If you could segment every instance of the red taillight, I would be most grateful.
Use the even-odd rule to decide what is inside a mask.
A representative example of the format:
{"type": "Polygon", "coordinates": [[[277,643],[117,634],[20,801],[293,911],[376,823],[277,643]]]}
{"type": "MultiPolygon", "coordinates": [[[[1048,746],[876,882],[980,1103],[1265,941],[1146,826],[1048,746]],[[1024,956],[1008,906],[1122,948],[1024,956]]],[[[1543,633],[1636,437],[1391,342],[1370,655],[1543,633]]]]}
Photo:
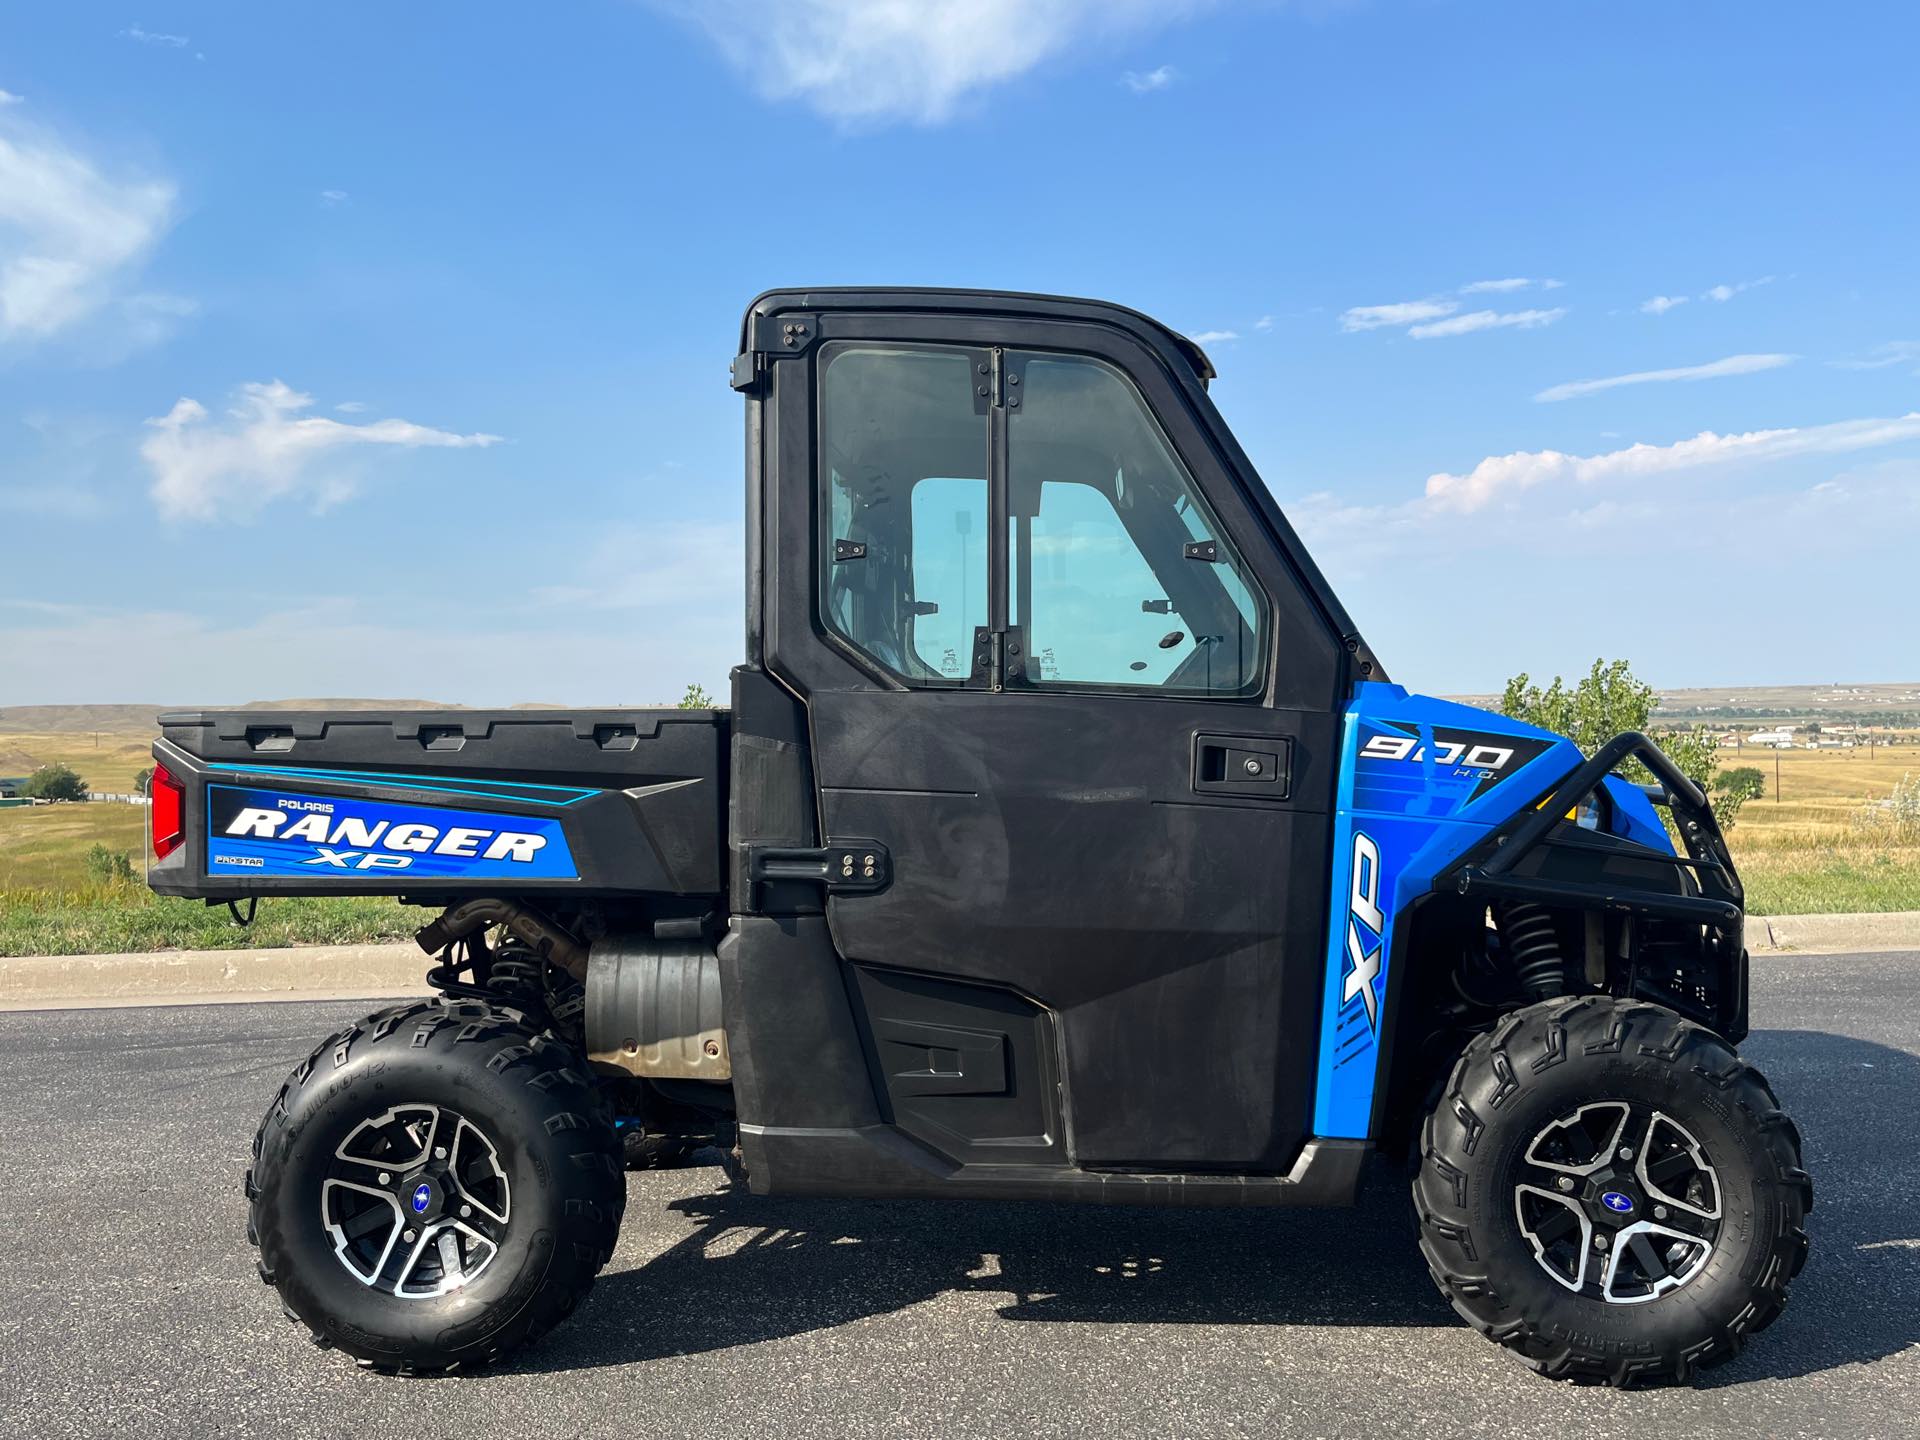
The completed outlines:
{"type": "Polygon", "coordinates": [[[156,858],[164,859],[184,842],[184,787],[162,766],[156,765],[150,781],[150,831],[152,848],[156,858]]]}

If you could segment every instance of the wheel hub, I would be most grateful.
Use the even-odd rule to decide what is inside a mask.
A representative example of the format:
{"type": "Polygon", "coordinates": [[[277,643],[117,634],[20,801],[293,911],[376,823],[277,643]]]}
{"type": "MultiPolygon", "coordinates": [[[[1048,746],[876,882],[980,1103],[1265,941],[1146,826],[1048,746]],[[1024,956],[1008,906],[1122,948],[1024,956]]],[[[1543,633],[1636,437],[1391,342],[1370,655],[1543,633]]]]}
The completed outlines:
{"type": "Polygon", "coordinates": [[[1586,1104],[1542,1127],[1526,1150],[1513,1185],[1518,1226],[1542,1269],[1562,1287],[1609,1304],[1645,1303],[1680,1288],[1703,1269],[1720,1235],[1720,1181],[1697,1140],[1677,1120],[1653,1108],[1619,1100],[1586,1104]]]}
{"type": "Polygon", "coordinates": [[[434,1104],[404,1104],[361,1122],[337,1148],[322,1185],[321,1216],[339,1261],[359,1282],[402,1299],[435,1298],[470,1283],[491,1264],[506,1236],[511,1204],[510,1186],[496,1146],[477,1125],[455,1112],[434,1104]]]}

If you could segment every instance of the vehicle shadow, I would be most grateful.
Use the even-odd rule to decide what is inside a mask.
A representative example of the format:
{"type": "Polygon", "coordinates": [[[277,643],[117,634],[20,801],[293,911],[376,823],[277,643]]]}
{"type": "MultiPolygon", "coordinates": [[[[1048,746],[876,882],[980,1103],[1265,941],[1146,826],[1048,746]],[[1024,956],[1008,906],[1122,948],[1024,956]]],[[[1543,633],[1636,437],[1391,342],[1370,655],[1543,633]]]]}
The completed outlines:
{"type": "MultiPolygon", "coordinates": [[[[579,1316],[509,1368],[533,1372],[573,1370],[713,1351],[794,1336],[900,1310],[947,1292],[981,1292],[999,1298],[996,1313],[1012,1321],[1438,1327],[1460,1323],[1437,1293],[1420,1258],[1403,1175],[1383,1162],[1354,1210],[1155,1210],[1007,1204],[761,1198],[712,1171],[719,1188],[671,1203],[694,1227],[683,1239],[638,1268],[606,1274],[579,1316]]],[[[1920,1340],[1920,1209],[1912,1201],[1920,1191],[1920,1059],[1886,1047],[1822,1033],[1771,1030],[1748,1044],[1804,1131],[1817,1189],[1813,1258],[1774,1330],[1729,1366],[1702,1377],[1714,1385],[1801,1375],[1896,1354],[1920,1340]]]]}

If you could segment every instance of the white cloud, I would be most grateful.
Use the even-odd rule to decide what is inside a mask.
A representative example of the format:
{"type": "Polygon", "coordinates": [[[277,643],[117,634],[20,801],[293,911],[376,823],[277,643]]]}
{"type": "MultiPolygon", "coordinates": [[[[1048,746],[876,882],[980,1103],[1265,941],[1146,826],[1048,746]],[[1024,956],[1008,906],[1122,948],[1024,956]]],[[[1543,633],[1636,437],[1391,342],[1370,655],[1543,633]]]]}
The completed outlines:
{"type": "Polygon", "coordinates": [[[1169,65],[1162,65],[1145,73],[1130,71],[1123,74],[1123,82],[1134,94],[1145,94],[1165,89],[1178,78],[1178,72],[1169,65]]]}
{"type": "Polygon", "coordinates": [[[1532,329],[1552,324],[1567,313],[1564,308],[1532,309],[1513,312],[1475,311],[1430,323],[1411,326],[1408,332],[1413,339],[1444,338],[1494,328],[1511,328],[1532,329]]]}
{"type": "Polygon", "coordinates": [[[1703,293],[1700,298],[1723,303],[1746,291],[1773,283],[1775,276],[1769,275],[1758,279],[1731,284],[1724,283],[1713,286],[1703,293]]]}
{"type": "Polygon", "coordinates": [[[149,493],[162,513],[170,518],[210,519],[251,513],[272,500],[304,491],[322,508],[352,493],[340,474],[315,473],[314,465],[325,455],[362,446],[481,448],[498,442],[500,437],[487,434],[456,434],[392,418],[360,425],[300,413],[312,407],[312,398],[278,381],[243,385],[237,403],[222,421],[211,420],[205,407],[191,398],[181,398],[166,416],[148,420],[152,432],[139,448],[154,477],[149,493]]]}
{"type": "Polygon", "coordinates": [[[1650,383],[1694,381],[1755,373],[1791,364],[1798,357],[1788,354],[1740,354],[1700,365],[1636,372],[1603,378],[1563,383],[1543,390],[1534,396],[1535,401],[1553,402],[1600,392],[1619,387],[1650,383]]]}
{"type": "Polygon", "coordinates": [[[1452,314],[1459,308],[1458,301],[1436,297],[1422,300],[1353,307],[1343,312],[1340,317],[1340,329],[1350,333],[1410,324],[1452,314]]]}
{"type": "Polygon", "coordinates": [[[370,408],[366,402],[350,400],[337,403],[333,408],[338,413],[352,414],[364,412],[370,408]]]}
{"type": "Polygon", "coordinates": [[[189,42],[189,37],[164,33],[155,33],[146,31],[137,23],[119,32],[120,37],[132,40],[139,43],[165,48],[184,48],[189,42]]]}
{"type": "Polygon", "coordinates": [[[1263,332],[1271,330],[1275,322],[1271,315],[1263,315],[1255,322],[1254,329],[1263,332]]]}
{"type": "Polygon", "coordinates": [[[1641,303],[1639,309],[1644,313],[1660,315],[1688,302],[1686,296],[1670,296],[1662,294],[1654,296],[1641,303]]]}
{"type": "Polygon", "coordinates": [[[1237,332],[1229,329],[1214,329],[1191,334],[1188,338],[1197,344],[1204,345],[1219,342],[1237,340],[1239,337],[1237,332]]]}
{"type": "Polygon", "coordinates": [[[1892,419],[1861,419],[1807,427],[1774,429],[1722,435],[1710,431],[1667,445],[1638,444],[1585,458],[1550,450],[1489,456],[1465,474],[1436,473],[1425,481],[1425,499],[1435,508],[1471,514],[1496,501],[1550,482],[1586,484],[1669,473],[1735,461],[1755,463],[1802,455],[1843,453],[1920,439],[1920,411],[1892,419]]]}
{"type": "Polygon", "coordinates": [[[165,180],[107,177],[88,156],[52,133],[9,121],[0,126],[0,342],[41,339],[73,326],[114,303],[119,286],[138,267],[174,220],[175,188],[165,180]]]}
{"type": "Polygon", "coordinates": [[[656,7],[704,31],[731,64],[771,100],[799,100],[841,123],[877,123],[902,119],[923,124],[939,124],[975,93],[1013,79],[1048,61],[1162,26],[1208,7],[1215,0],[788,0],[773,6],[762,0],[651,0],[656,7]]]}
{"type": "Polygon", "coordinates": [[[1920,341],[1891,341],[1878,346],[1864,356],[1840,359],[1827,362],[1831,367],[1849,370],[1870,370],[1884,368],[1903,363],[1920,360],[1920,341]]]}
{"type": "Polygon", "coordinates": [[[22,97],[0,88],[0,106],[5,106],[23,103],[22,97]]]}
{"type": "Polygon", "coordinates": [[[1564,288],[1565,282],[1558,279],[1548,278],[1510,277],[1505,278],[1475,281],[1460,287],[1459,293],[1466,295],[1489,293],[1511,293],[1533,288],[1546,290],[1564,288]]]}
{"type": "Polygon", "coordinates": [[[330,207],[339,205],[349,199],[348,192],[338,189],[325,189],[320,192],[320,198],[324,204],[330,207]]]}

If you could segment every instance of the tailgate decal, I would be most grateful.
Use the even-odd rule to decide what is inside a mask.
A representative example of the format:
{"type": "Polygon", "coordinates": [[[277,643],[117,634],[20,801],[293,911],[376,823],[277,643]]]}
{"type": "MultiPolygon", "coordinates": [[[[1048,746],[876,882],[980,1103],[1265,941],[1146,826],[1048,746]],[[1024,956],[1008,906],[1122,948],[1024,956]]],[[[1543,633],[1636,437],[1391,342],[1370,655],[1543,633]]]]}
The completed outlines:
{"type": "Polygon", "coordinates": [[[215,784],[207,788],[207,871],[213,875],[263,875],[346,880],[386,875],[441,879],[578,879],[561,823],[550,819],[215,784]]]}

